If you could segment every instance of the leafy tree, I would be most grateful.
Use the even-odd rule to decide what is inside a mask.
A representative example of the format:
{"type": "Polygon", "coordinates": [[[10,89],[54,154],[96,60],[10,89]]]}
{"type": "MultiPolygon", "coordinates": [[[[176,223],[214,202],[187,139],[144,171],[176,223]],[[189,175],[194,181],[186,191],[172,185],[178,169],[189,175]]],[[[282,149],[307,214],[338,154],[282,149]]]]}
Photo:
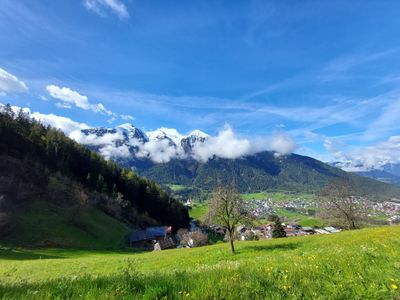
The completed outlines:
{"type": "Polygon", "coordinates": [[[277,216],[276,215],[272,232],[272,238],[279,238],[286,237],[286,233],[279,217],[277,216]]]}
{"type": "Polygon", "coordinates": [[[228,238],[230,243],[231,253],[235,253],[234,241],[235,227],[241,222],[248,222],[251,216],[244,202],[241,198],[234,185],[232,185],[225,187],[218,185],[208,202],[208,209],[205,220],[210,224],[216,223],[223,226],[227,229],[228,238]]]}

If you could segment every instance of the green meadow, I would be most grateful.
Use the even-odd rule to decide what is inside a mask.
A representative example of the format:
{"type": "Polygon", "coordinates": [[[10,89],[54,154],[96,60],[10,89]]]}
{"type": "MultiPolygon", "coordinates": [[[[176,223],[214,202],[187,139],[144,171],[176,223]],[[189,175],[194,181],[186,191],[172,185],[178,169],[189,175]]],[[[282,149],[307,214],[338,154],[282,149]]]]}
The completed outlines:
{"type": "Polygon", "coordinates": [[[202,220],[206,214],[207,210],[207,204],[205,203],[195,203],[192,206],[192,208],[189,212],[189,216],[194,219],[198,220],[202,220]]]}
{"type": "Polygon", "coordinates": [[[258,192],[256,193],[245,193],[241,194],[242,199],[247,200],[255,200],[266,199],[270,198],[271,199],[275,202],[280,203],[278,202],[288,201],[300,198],[306,201],[310,201],[315,200],[316,196],[312,194],[294,193],[271,192],[258,192]]]}
{"type": "Polygon", "coordinates": [[[177,249],[158,252],[136,253],[120,251],[89,251],[52,249],[44,250],[29,250],[1,248],[0,253],[0,298],[5,299],[157,299],[368,299],[400,299],[400,226],[372,228],[329,235],[311,236],[247,242],[237,242],[237,253],[232,256],[229,252],[229,245],[224,243],[193,249],[177,249]]]}

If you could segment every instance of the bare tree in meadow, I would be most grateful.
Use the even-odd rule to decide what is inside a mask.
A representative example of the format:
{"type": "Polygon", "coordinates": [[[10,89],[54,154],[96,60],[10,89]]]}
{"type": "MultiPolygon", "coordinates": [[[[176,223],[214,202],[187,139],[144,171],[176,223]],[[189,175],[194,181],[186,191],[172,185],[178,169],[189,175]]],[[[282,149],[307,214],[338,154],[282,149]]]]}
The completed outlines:
{"type": "Polygon", "coordinates": [[[333,179],[319,194],[319,214],[323,217],[338,220],[344,228],[355,229],[358,227],[358,222],[363,219],[365,212],[365,206],[362,200],[358,197],[356,195],[354,184],[348,179],[333,179]]]}
{"type": "Polygon", "coordinates": [[[208,201],[208,209],[205,220],[210,224],[218,224],[224,226],[227,230],[231,251],[233,254],[235,251],[234,240],[235,227],[241,223],[249,221],[250,215],[245,202],[241,198],[239,193],[238,193],[234,184],[227,187],[224,187],[219,184],[208,201]]]}

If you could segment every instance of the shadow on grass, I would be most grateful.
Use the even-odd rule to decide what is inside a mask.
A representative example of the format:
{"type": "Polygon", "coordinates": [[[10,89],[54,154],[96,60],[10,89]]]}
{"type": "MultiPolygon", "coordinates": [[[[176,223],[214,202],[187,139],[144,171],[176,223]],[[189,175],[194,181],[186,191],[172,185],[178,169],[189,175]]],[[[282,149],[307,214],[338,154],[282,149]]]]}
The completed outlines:
{"type": "Polygon", "coordinates": [[[246,250],[255,251],[261,251],[286,250],[293,250],[298,248],[302,245],[301,244],[297,242],[298,243],[286,243],[282,244],[262,245],[252,245],[244,247],[243,250],[246,249],[246,250]]]}
{"type": "Polygon", "coordinates": [[[45,259],[56,259],[63,258],[65,257],[54,255],[52,255],[40,253],[36,253],[28,251],[13,249],[0,249],[0,259],[7,260],[24,260],[45,259]]]}
{"type": "Polygon", "coordinates": [[[137,254],[149,252],[148,250],[137,248],[115,249],[86,249],[84,248],[80,249],[58,248],[42,248],[34,249],[36,248],[26,249],[16,248],[0,247],[0,260],[24,260],[47,259],[61,259],[79,257],[94,255],[118,255],[137,254]]]}

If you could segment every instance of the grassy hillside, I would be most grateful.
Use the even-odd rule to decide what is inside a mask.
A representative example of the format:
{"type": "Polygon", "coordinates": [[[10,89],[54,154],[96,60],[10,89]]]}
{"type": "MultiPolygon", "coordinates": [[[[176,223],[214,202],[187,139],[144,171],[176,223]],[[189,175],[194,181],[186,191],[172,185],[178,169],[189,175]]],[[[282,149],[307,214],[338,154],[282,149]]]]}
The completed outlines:
{"type": "Polygon", "coordinates": [[[75,248],[106,249],[115,249],[124,245],[124,239],[130,230],[128,226],[114,218],[110,217],[100,210],[92,207],[61,207],[42,200],[37,200],[27,204],[24,210],[16,213],[12,216],[13,222],[12,228],[2,235],[1,241],[3,245],[23,245],[31,247],[62,247],[75,248]]]}
{"type": "Polygon", "coordinates": [[[137,298],[154,299],[309,299],[400,299],[400,250],[400,227],[383,227],[321,236],[315,236],[237,243],[238,254],[230,255],[227,243],[192,249],[178,249],[159,252],[136,254],[120,252],[71,251],[61,250],[32,251],[4,249],[0,250],[0,298],[19,298],[23,297],[32,299],[61,298],[106,298],[133,299],[137,298]]]}

